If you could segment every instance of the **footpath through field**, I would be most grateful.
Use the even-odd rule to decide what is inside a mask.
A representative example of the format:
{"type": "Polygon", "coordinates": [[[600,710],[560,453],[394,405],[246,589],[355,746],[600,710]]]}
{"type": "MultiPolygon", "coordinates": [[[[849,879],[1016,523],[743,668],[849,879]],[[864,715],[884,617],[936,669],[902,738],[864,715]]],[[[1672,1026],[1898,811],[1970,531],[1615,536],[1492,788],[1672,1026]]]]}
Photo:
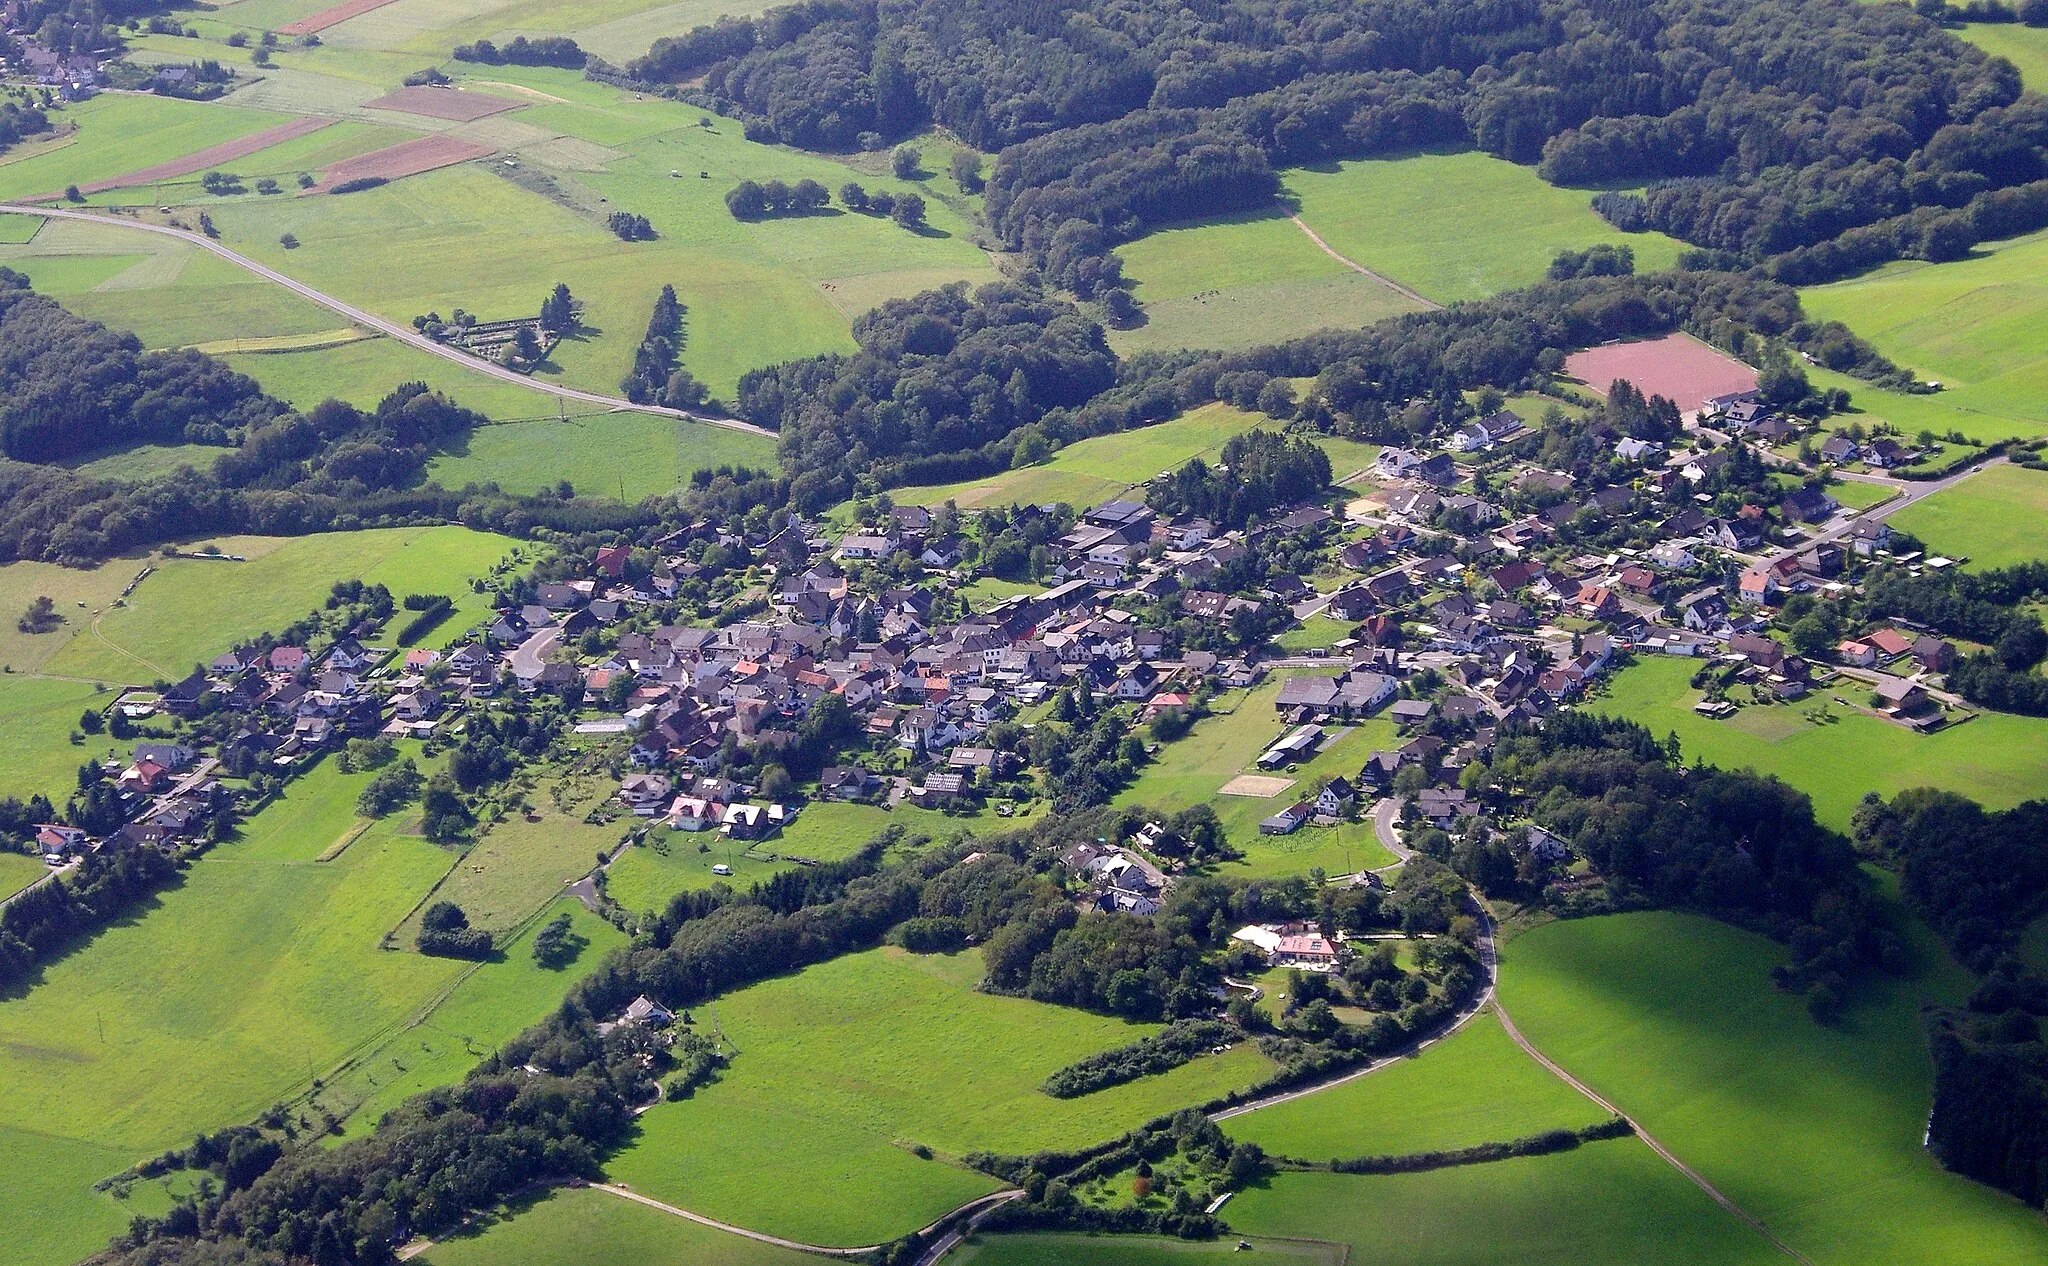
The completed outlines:
{"type": "Polygon", "coordinates": [[[548,395],[628,411],[677,418],[773,438],[776,433],[748,422],[662,406],[637,404],[624,399],[578,389],[535,382],[530,377],[450,347],[409,327],[383,318],[339,300],[234,251],[200,233],[113,216],[46,207],[0,204],[0,212],[85,221],[167,236],[189,242],[343,316],[350,321],[477,372],[548,395]]]}
{"type": "Polygon", "coordinates": [[[1404,285],[1369,269],[1339,252],[1329,244],[1297,214],[1289,214],[1290,221],[1328,256],[1350,269],[1371,279],[1430,310],[1441,309],[1443,305],[1432,300],[1404,285]]]}

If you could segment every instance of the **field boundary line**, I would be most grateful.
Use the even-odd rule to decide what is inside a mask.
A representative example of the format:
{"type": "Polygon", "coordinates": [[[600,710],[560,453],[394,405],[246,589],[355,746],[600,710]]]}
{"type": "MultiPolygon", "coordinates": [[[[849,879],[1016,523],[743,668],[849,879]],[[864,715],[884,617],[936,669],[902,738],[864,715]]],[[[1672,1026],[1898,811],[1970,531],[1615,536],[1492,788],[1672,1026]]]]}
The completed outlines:
{"type": "Polygon", "coordinates": [[[47,207],[0,203],[0,211],[111,225],[186,241],[348,319],[474,372],[555,397],[601,405],[614,411],[635,412],[677,418],[775,439],[778,433],[745,421],[656,405],[639,405],[625,399],[569,387],[536,382],[528,376],[445,345],[409,327],[358,308],[262,264],[196,232],[114,216],[47,207]]]}
{"type": "Polygon", "coordinates": [[[1339,252],[1328,243],[1296,213],[1289,215],[1290,221],[1328,256],[1350,269],[1375,281],[1398,294],[1422,305],[1427,309],[1440,310],[1443,305],[1431,300],[1412,289],[1364,266],[1339,252]]]}
{"type": "Polygon", "coordinates": [[[1682,1160],[1631,1116],[1570,1073],[1545,1054],[1520,1032],[1503,1006],[1496,999],[1494,1009],[1505,1032],[1523,1051],[1542,1066],[1595,1104],[1628,1123],[1635,1134],[1659,1156],[1727,1211],[1743,1221],[1781,1252],[1806,1266],[1813,1266],[1812,1260],[1779,1238],[1760,1220],[1719,1190],[1696,1170],[1682,1160]]]}

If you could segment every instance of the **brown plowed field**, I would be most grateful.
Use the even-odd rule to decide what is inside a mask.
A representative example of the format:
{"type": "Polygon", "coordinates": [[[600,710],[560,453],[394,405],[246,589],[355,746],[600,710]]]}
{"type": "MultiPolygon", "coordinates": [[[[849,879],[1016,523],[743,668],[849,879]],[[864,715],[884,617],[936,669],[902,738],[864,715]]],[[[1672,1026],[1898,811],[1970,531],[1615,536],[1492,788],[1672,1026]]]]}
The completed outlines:
{"type": "Polygon", "coordinates": [[[1661,339],[1605,345],[1580,352],[1566,358],[1566,372],[1604,395],[1615,380],[1626,380],[1646,395],[1660,395],[1672,401],[1682,413],[1697,410],[1708,398],[1756,389],[1757,371],[1687,334],[1672,334],[1661,339]]]}
{"type": "Polygon", "coordinates": [[[378,177],[391,180],[452,165],[495,153],[491,146],[439,135],[424,137],[341,161],[324,170],[318,183],[309,193],[324,192],[334,186],[356,179],[378,177]]]}
{"type": "Polygon", "coordinates": [[[527,103],[480,93],[418,85],[400,89],[365,103],[367,108],[393,111],[458,122],[466,122],[518,108],[527,103]]]}
{"type": "MultiPolygon", "coordinates": [[[[109,190],[150,184],[215,169],[270,147],[323,128],[334,122],[331,118],[303,117],[229,142],[148,167],[80,186],[80,192],[87,195],[109,190]]],[[[40,195],[31,201],[47,201],[62,197],[61,193],[40,195]]]]}
{"type": "Polygon", "coordinates": [[[395,0],[348,0],[346,2],[277,28],[280,35],[303,35],[317,33],[342,22],[384,6],[395,0]]]}

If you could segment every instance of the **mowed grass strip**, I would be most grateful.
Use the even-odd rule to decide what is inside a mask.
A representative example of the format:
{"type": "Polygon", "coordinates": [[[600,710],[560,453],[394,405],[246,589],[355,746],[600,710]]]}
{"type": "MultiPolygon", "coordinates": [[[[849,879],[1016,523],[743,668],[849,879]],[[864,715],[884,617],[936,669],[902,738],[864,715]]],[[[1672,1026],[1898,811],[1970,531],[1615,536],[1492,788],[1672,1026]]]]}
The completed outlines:
{"type": "Polygon", "coordinates": [[[2043,527],[2048,524],[2048,473],[2005,464],[1979,473],[1900,511],[1889,521],[1942,553],[1968,556],[1970,569],[1986,569],[2048,558],[2048,538],[2043,537],[2043,527]]]}
{"type": "Polygon", "coordinates": [[[625,1261],[640,1266],[817,1266],[818,1257],[709,1228],[606,1192],[586,1188],[557,1190],[519,1202],[502,1217],[487,1220],[481,1228],[437,1244],[417,1259],[424,1266],[614,1266],[625,1261]]]}
{"type": "Polygon", "coordinates": [[[1635,1266],[1683,1262],[1693,1266],[1765,1266],[1785,1260],[1773,1246],[1719,1206],[1635,1138],[1585,1144],[1570,1152],[1401,1175],[1283,1174],[1239,1194],[1221,1212],[1231,1228],[1244,1234],[1328,1241],[1349,1245],[1349,1260],[1385,1266],[1635,1266]]]}
{"type": "Polygon", "coordinates": [[[642,1136],[608,1164],[608,1173],[645,1194],[733,1223],[812,1243],[853,1246],[881,1242],[915,1228],[997,1184],[944,1159],[978,1149],[1014,1153],[1099,1142],[1154,1116],[1252,1084],[1272,1067],[1249,1045],[1082,1099],[1054,1100],[1037,1089],[1046,1076],[1069,1063],[1157,1030],[1089,1013],[974,991],[982,973],[978,954],[928,958],[883,948],[845,957],[736,992],[694,1012],[700,1027],[719,1030],[739,1051],[721,1080],[687,1101],[667,1103],[641,1117],[642,1136]],[[921,1143],[939,1155],[924,1161],[907,1149],[921,1143]]]}
{"type": "Polygon", "coordinates": [[[160,678],[176,680],[242,639],[282,629],[323,604],[334,582],[350,579],[386,584],[396,599],[415,592],[446,594],[456,599],[455,615],[443,628],[451,639],[488,608],[488,597],[471,591],[470,579],[483,577],[518,545],[507,538],[453,526],[328,533],[294,538],[228,536],[211,539],[224,553],[245,555],[247,562],[163,559],[120,608],[107,609],[96,621],[74,621],[74,636],[47,663],[49,673],[113,682],[148,683],[160,678]]]}
{"type": "Polygon", "coordinates": [[[104,179],[202,151],[291,121],[288,115],[151,95],[109,93],[64,108],[60,120],[78,126],[73,143],[0,166],[0,199],[14,199],[61,191],[67,186],[104,179]]]}
{"type": "MultiPolygon", "coordinates": [[[[2048,346],[2039,335],[2048,317],[2048,232],[1980,245],[1968,259],[1939,264],[1911,261],[1891,264],[1852,279],[1800,290],[1802,305],[1813,319],[1847,321],[1884,354],[1926,379],[1941,381],[1945,390],[1930,399],[1976,417],[1976,424],[1958,428],[1974,438],[1990,440],[2048,434],[2048,346]]],[[[1878,395],[1859,387],[1852,390],[1862,408],[1874,408],[1864,397],[1878,395]]],[[[1910,435],[1919,428],[1900,425],[1910,435]]]]}
{"type": "Polygon", "coordinates": [[[1774,988],[1769,971],[1786,958],[1782,946],[1698,916],[1656,912],[1557,922],[1516,937],[1502,952],[1501,1000],[1520,1028],[1547,1055],[1617,1104],[1723,1192],[1817,1264],[1912,1261],[1930,1266],[2039,1260],[2048,1252],[2048,1225],[2011,1197],[1945,1171],[1920,1147],[1931,1097],[1932,1072],[1919,1010],[1923,1000],[1958,1002],[1970,985],[1915,920],[1896,912],[1911,933],[1912,968],[1901,977],[1872,973],[1858,984],[1844,1020],[1824,1027],[1808,1018],[1799,999],[1774,988]]]}
{"type": "Polygon", "coordinates": [[[1540,281],[1558,252],[1603,243],[1631,246],[1639,273],[1674,267],[1682,244],[1659,233],[1621,233],[1590,209],[1590,191],[1549,186],[1534,171],[1476,151],[1455,151],[1339,163],[1327,169],[1296,169],[1285,173],[1285,191],[1299,202],[1301,218],[1337,252],[1440,303],[1481,297],[1540,281]]]}
{"type": "Polygon", "coordinates": [[[1774,775],[1812,797],[1818,819],[1845,833],[1857,803],[1870,790],[1887,797],[1910,787],[1932,786],[1958,792],[1993,808],[2005,808],[2037,796],[2048,781],[2048,719],[1992,713],[1925,737],[1832,702],[1834,693],[1859,703],[1865,688],[1822,689],[1798,704],[1745,707],[1733,718],[1716,722],[1691,711],[1701,695],[1688,684],[1698,665],[1687,658],[1647,657],[1612,678],[1604,693],[1584,705],[1595,711],[1636,721],[1660,737],[1676,732],[1686,759],[1774,775]],[[1816,706],[1825,707],[1836,723],[1816,725],[1803,716],[1816,706]]]}
{"type": "Polygon", "coordinates": [[[1224,1127],[1233,1138],[1257,1143],[1269,1154],[1313,1161],[1446,1150],[1517,1139],[1556,1129],[1575,1129],[1602,1121],[1608,1114],[1536,1063],[1509,1039],[1491,1010],[1478,1016],[1457,1033],[1419,1054],[1341,1086],[1230,1119],[1224,1127]]]}

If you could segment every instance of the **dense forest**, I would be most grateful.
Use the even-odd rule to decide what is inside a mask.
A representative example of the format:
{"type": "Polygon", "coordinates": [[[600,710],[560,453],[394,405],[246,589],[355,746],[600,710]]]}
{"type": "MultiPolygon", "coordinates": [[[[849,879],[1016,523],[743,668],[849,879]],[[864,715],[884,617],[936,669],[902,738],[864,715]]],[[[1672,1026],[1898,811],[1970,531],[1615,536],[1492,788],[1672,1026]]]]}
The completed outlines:
{"type": "Polygon", "coordinates": [[[1644,193],[1604,195],[1599,207],[1625,228],[1652,227],[1753,262],[1791,253],[1802,281],[1888,251],[1942,257],[1968,235],[2048,223],[2048,188],[2000,199],[1994,192],[2043,180],[2044,104],[2022,97],[2018,74],[1906,6],[1837,0],[1660,0],[1621,7],[1592,0],[1248,0],[1225,7],[1145,0],[1102,6],[1022,0],[810,0],[662,39],[626,69],[634,79],[683,85],[707,104],[743,117],[752,136],[820,150],[876,149],[930,122],[998,156],[988,182],[988,221],[1007,246],[1028,250],[1085,299],[1122,282],[1106,247],[1164,221],[1263,205],[1278,191],[1277,167],[1438,144],[1472,144],[1568,185],[1651,184],[1644,193]]]}
{"type": "Polygon", "coordinates": [[[1962,1007],[1933,1008],[1929,1022],[1937,1074],[1928,1143],[1945,1164],[1979,1181],[2003,1188],[2038,1208],[2048,1199],[2048,1043],[2043,1043],[2042,1022],[2048,1018],[2048,977],[2015,950],[2030,922],[2048,910],[2048,801],[2031,801],[1998,813],[1951,793],[1922,789],[1902,793],[1888,804],[1870,796],[1859,809],[1855,823],[1859,845],[1898,864],[1905,898],[1981,980],[1962,1007]]]}

